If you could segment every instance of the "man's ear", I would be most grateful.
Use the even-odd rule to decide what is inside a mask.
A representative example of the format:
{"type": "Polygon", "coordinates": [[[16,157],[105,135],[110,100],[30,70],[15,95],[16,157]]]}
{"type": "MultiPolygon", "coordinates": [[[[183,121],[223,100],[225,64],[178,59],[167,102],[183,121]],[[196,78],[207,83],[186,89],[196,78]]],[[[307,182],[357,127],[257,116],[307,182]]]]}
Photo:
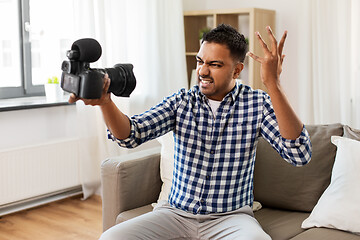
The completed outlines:
{"type": "Polygon", "coordinates": [[[235,67],[234,73],[233,75],[233,79],[237,79],[239,76],[244,67],[244,64],[242,62],[238,62],[235,67]]]}

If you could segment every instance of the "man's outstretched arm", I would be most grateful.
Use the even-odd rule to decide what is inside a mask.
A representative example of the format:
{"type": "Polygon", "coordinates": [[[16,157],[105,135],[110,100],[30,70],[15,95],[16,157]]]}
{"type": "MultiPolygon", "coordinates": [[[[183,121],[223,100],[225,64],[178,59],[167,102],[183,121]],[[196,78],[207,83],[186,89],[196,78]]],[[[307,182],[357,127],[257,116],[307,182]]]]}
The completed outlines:
{"type": "Polygon", "coordinates": [[[300,120],[291,106],[280,84],[280,74],[282,70],[282,65],[285,55],[282,55],[282,52],[287,34],[285,30],[279,45],[278,45],[270,27],[267,27],[267,31],[271,40],[270,50],[267,45],[263,40],[259,32],[255,32],[264,53],[264,57],[257,56],[250,52],[247,55],[253,58],[253,59],[261,64],[260,72],[262,81],[267,89],[272,102],[275,114],[279,127],[282,138],[294,140],[299,137],[303,128],[303,124],[300,120]]]}

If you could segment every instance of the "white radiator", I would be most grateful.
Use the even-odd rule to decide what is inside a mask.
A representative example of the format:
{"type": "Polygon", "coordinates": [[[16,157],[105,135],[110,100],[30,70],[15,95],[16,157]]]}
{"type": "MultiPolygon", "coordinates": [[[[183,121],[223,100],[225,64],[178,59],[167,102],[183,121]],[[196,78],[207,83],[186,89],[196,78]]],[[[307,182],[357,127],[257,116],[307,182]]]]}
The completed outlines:
{"type": "Polygon", "coordinates": [[[79,168],[79,160],[78,145],[79,143],[77,139],[68,139],[66,140],[48,143],[42,145],[19,147],[14,149],[0,150],[0,207],[19,201],[36,197],[80,185],[79,168]]]}

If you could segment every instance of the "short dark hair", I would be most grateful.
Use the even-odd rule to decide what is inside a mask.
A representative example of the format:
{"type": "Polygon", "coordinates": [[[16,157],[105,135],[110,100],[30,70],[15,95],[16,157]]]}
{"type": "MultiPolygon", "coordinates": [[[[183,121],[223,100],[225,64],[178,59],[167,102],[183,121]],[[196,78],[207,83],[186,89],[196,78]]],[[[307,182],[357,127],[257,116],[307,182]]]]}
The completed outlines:
{"type": "Polygon", "coordinates": [[[229,25],[225,24],[220,24],[215,28],[208,32],[204,34],[201,43],[205,41],[210,43],[214,43],[223,44],[227,46],[230,51],[231,56],[236,60],[242,62],[244,61],[247,50],[247,44],[244,35],[239,33],[236,29],[229,25]]]}

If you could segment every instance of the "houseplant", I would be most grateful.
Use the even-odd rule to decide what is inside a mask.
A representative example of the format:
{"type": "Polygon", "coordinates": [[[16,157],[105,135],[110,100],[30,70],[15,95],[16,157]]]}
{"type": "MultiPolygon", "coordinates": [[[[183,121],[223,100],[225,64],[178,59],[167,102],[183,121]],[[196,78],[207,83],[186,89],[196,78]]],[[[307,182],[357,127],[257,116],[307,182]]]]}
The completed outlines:
{"type": "Polygon", "coordinates": [[[208,33],[211,29],[212,28],[206,27],[199,30],[199,40],[201,46],[201,42],[204,34],[208,33]]]}
{"type": "Polygon", "coordinates": [[[46,97],[47,102],[54,102],[61,101],[63,97],[63,91],[60,86],[58,78],[55,75],[54,77],[48,78],[47,83],[44,84],[46,97]]]}

